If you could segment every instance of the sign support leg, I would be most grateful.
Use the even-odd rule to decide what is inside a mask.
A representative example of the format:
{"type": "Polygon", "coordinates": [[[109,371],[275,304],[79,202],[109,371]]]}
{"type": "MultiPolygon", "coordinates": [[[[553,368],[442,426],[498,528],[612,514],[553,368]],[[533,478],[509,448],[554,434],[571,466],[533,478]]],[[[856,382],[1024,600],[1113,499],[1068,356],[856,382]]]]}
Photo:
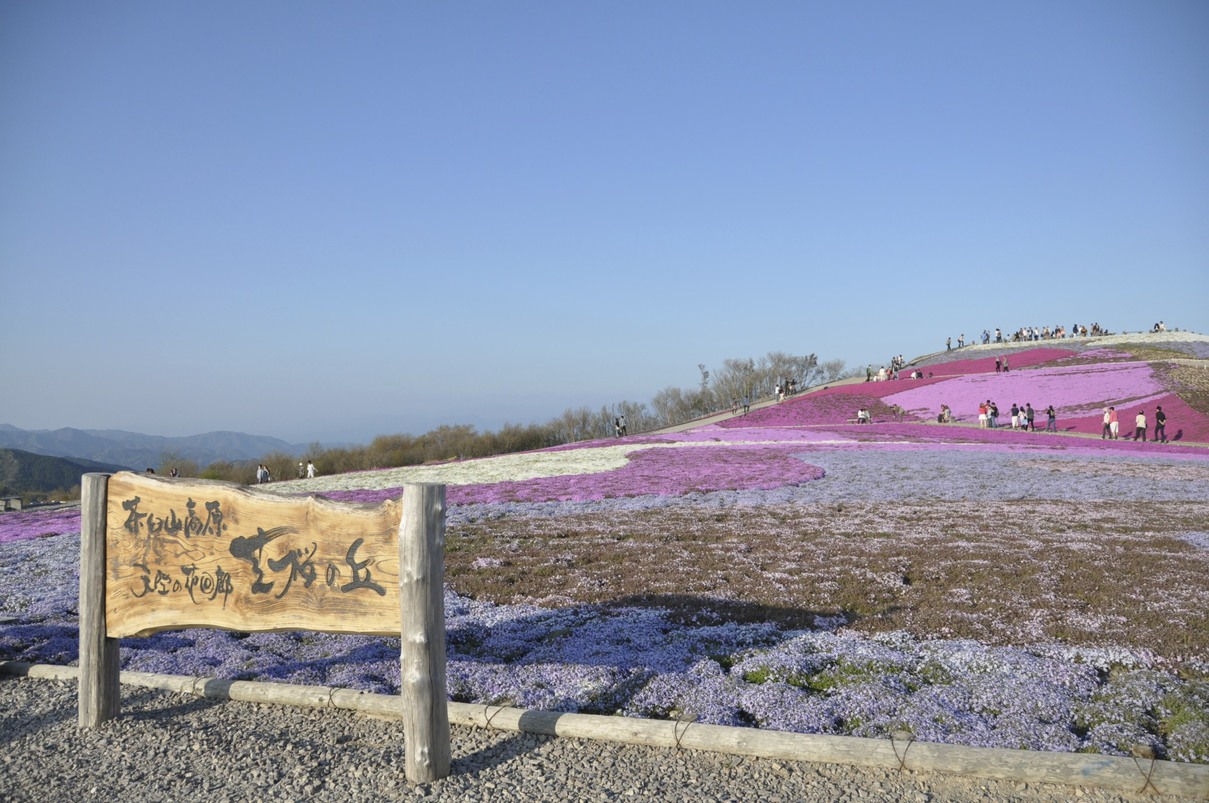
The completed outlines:
{"type": "Polygon", "coordinates": [[[120,703],[119,672],[119,639],[106,637],[105,564],[106,542],[106,513],[108,474],[89,473],[83,475],[81,481],[81,552],[79,606],[79,688],[78,725],[83,728],[93,728],[118,715],[120,703]]]}

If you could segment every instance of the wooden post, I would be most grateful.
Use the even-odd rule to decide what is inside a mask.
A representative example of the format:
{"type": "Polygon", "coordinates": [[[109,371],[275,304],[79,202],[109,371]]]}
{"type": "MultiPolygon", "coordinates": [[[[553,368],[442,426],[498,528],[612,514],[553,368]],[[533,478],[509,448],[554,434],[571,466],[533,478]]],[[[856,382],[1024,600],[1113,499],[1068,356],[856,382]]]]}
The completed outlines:
{"type": "Polygon", "coordinates": [[[119,640],[106,636],[106,597],[105,592],[106,518],[108,474],[88,473],[81,477],[81,551],[79,605],[79,635],[78,726],[91,729],[118,715],[120,702],[119,675],[119,640]]]}
{"type": "Polygon", "coordinates": [[[401,630],[401,688],[405,744],[405,770],[407,779],[414,783],[430,782],[450,775],[451,755],[445,672],[446,661],[443,598],[446,487],[438,484],[409,484],[404,486],[402,516],[399,535],[401,630]]]}

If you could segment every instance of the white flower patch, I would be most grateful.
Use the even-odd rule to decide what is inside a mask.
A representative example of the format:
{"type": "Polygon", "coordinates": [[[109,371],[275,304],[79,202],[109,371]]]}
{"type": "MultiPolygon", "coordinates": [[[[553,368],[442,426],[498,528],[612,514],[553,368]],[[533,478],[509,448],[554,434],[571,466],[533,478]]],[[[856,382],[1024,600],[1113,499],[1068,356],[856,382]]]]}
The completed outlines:
{"type": "MultiPolygon", "coordinates": [[[[438,483],[448,485],[474,485],[560,476],[602,473],[617,470],[628,464],[630,453],[651,449],[725,446],[729,444],[712,441],[690,441],[631,443],[501,455],[433,465],[414,466],[366,471],[291,481],[259,488],[283,494],[353,490],[375,490],[398,487],[406,483],[438,483]]],[[[743,446],[764,445],[785,445],[798,448],[810,445],[795,440],[742,441],[743,446]]]]}
{"type": "Polygon", "coordinates": [[[628,453],[638,450],[678,444],[629,444],[501,455],[434,465],[412,466],[359,472],[284,483],[271,489],[284,493],[342,490],[373,490],[397,487],[407,483],[439,483],[449,485],[483,484],[507,481],[520,481],[543,477],[597,473],[615,470],[628,464],[628,453]]]}

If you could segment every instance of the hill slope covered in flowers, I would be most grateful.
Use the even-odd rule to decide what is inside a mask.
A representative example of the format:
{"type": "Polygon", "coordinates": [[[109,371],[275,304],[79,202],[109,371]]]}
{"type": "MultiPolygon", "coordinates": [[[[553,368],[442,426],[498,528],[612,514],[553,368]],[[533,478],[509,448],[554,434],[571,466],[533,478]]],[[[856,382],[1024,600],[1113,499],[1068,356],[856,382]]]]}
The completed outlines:
{"type": "MultiPolygon", "coordinates": [[[[1162,340],[977,347],[928,359],[922,379],[838,385],[684,432],[645,435],[496,458],[275,483],[270,491],[372,501],[396,495],[404,482],[433,481],[449,485],[446,604],[450,696],[460,700],[878,737],[906,728],[924,741],[1126,754],[1144,744],[1175,760],[1209,762],[1209,464],[1209,434],[1202,380],[1209,339],[1175,336],[1162,340]],[[1169,444],[1100,441],[1098,409],[1107,404],[1169,410],[1169,444]],[[984,399],[1059,409],[1058,434],[978,429],[971,419],[984,399]],[[848,424],[859,406],[874,410],[875,425],[848,424]],[[958,424],[933,423],[942,402],[953,408],[958,424]],[[995,374],[994,358],[1007,353],[1012,371],[995,374]],[[905,409],[902,423],[890,419],[893,405],[905,409]]],[[[398,691],[398,640],[315,634],[244,634],[191,630],[122,641],[124,668],[398,691]]],[[[74,663],[79,514],[32,511],[0,517],[0,607],[12,620],[0,623],[0,659],[74,663]]]]}

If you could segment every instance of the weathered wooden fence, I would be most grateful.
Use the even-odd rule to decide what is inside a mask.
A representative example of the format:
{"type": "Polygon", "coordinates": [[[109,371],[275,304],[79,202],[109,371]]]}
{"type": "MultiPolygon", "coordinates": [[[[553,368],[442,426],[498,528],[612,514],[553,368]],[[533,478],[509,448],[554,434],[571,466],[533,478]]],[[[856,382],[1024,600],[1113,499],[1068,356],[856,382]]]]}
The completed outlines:
{"type": "Polygon", "coordinates": [[[450,774],[449,722],[446,701],[443,591],[445,520],[445,485],[405,485],[402,500],[389,500],[378,505],[340,503],[320,498],[287,498],[225,482],[174,479],[124,472],[112,475],[96,473],[83,475],[81,523],[79,725],[92,728],[119,714],[119,639],[186,627],[211,627],[250,632],[297,630],[401,636],[401,700],[404,718],[406,778],[424,783],[450,774]]]}

